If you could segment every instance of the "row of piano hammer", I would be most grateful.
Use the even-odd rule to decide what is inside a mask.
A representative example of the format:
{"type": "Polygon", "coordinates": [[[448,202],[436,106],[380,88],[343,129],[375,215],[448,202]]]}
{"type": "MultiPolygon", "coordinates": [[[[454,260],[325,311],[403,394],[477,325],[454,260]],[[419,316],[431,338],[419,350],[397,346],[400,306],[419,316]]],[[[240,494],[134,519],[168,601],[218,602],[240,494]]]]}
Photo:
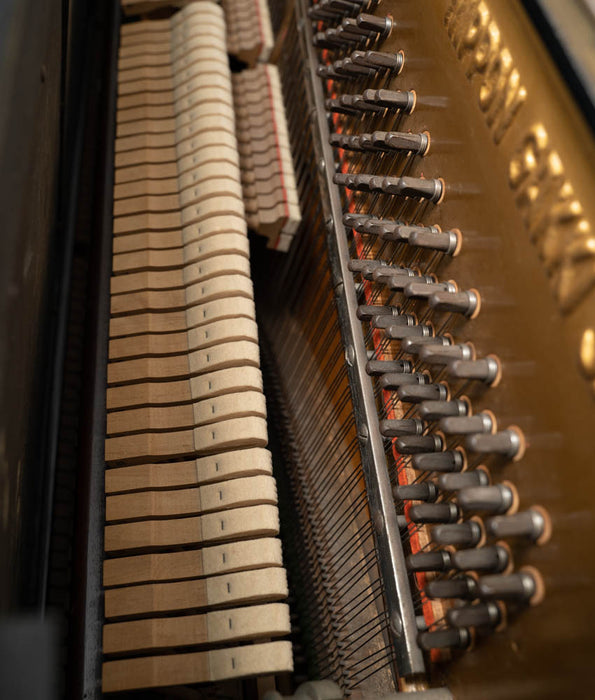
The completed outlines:
{"type": "Polygon", "coordinates": [[[266,407],[262,389],[240,165],[224,17],[219,6],[204,0],[189,4],[169,19],[123,25],[121,35],[114,199],[114,244],[107,399],[105,560],[104,567],[105,606],[103,686],[104,692],[201,683],[288,671],[292,668],[291,643],[276,640],[290,632],[286,574],[282,565],[276,491],[267,444],[266,407]]]}

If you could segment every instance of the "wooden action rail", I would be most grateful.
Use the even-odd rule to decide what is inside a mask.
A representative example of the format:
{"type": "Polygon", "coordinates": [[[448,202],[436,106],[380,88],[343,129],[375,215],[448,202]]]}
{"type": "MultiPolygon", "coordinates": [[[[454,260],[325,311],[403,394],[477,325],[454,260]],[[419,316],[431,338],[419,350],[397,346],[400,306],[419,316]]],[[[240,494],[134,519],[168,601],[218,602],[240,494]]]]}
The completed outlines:
{"type": "Polygon", "coordinates": [[[232,79],[238,127],[238,137],[244,197],[248,222],[251,228],[268,237],[270,246],[282,251],[288,251],[301,220],[294,169],[289,144],[289,138],[278,70],[275,66],[262,64],[254,68],[235,74],[232,79]]]}
{"type": "Polygon", "coordinates": [[[290,632],[286,576],[281,557],[276,489],[267,444],[266,406],[262,388],[246,227],[223,11],[214,3],[203,0],[190,4],[169,19],[123,25],[121,33],[114,198],[114,244],[107,398],[105,563],[104,568],[105,604],[103,688],[105,692],[209,682],[292,670],[291,644],[276,640],[290,632]]]}

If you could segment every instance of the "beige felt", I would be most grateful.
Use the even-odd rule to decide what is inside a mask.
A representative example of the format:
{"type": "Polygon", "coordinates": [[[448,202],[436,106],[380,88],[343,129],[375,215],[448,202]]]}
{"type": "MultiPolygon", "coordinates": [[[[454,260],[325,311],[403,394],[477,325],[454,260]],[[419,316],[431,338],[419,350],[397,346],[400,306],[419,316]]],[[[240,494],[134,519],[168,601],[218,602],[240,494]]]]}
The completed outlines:
{"type": "Polygon", "coordinates": [[[105,459],[108,464],[137,463],[167,458],[179,458],[195,455],[201,455],[245,447],[258,446],[265,447],[268,441],[266,421],[260,417],[249,416],[229,419],[188,430],[181,430],[171,433],[149,432],[122,436],[108,437],[105,442],[105,459]]]}
{"type": "Polygon", "coordinates": [[[106,493],[120,493],[132,491],[178,488],[222,481],[224,480],[259,474],[272,474],[271,454],[268,450],[261,448],[248,448],[201,458],[187,462],[155,464],[146,464],[115,468],[106,470],[105,477],[106,493]]]}
{"type": "Polygon", "coordinates": [[[266,405],[263,393],[249,390],[249,391],[229,393],[189,404],[166,406],[150,406],[110,412],[107,417],[107,435],[121,435],[159,431],[172,431],[209,424],[242,416],[255,416],[266,417],[266,405]]]}
{"type": "Polygon", "coordinates": [[[132,621],[105,625],[103,631],[103,654],[122,653],[143,650],[154,650],[178,647],[225,643],[243,640],[282,636],[290,632],[289,606],[277,603],[243,608],[234,608],[224,611],[215,611],[206,614],[132,621]]]}
{"type": "MultiPolygon", "coordinates": [[[[201,246],[195,246],[196,254],[201,256],[198,262],[194,262],[173,270],[162,271],[148,270],[141,272],[132,272],[113,277],[111,281],[111,294],[120,294],[144,290],[174,289],[180,287],[184,287],[219,275],[242,274],[250,277],[250,266],[247,256],[231,254],[227,255],[203,254],[198,250],[201,246]]],[[[181,254],[185,257],[187,251],[183,250],[181,254]]],[[[185,258],[186,263],[189,259],[185,258]]]]}
{"type": "Polygon", "coordinates": [[[108,388],[106,400],[108,411],[116,411],[129,408],[138,408],[146,406],[159,406],[178,405],[230,393],[254,390],[262,392],[262,377],[259,369],[255,367],[240,367],[221,370],[190,379],[190,384],[186,379],[175,382],[149,382],[108,388]]]}
{"type": "MultiPolygon", "coordinates": [[[[109,553],[161,549],[165,547],[212,543],[228,540],[235,540],[245,537],[268,536],[277,535],[279,526],[277,506],[267,504],[233,509],[199,516],[157,520],[149,520],[105,526],[105,551],[109,553]]],[[[108,610],[106,594],[106,616],[110,617],[108,610]]]]}
{"type": "Polygon", "coordinates": [[[102,692],[108,692],[175,685],[197,684],[251,676],[288,672],[293,670],[291,642],[278,641],[239,647],[192,653],[110,661],[103,664],[102,675],[102,692]]]}
{"type": "Polygon", "coordinates": [[[108,363],[108,386],[156,380],[180,379],[212,372],[225,368],[247,366],[259,367],[259,349],[257,343],[246,341],[237,341],[183,355],[163,358],[147,358],[108,363]]]}
{"type": "Polygon", "coordinates": [[[219,319],[239,317],[255,318],[254,302],[250,299],[243,297],[231,297],[190,308],[185,311],[139,314],[115,317],[110,320],[110,337],[122,337],[152,333],[162,333],[179,332],[219,319]]]}
{"type": "Polygon", "coordinates": [[[106,522],[117,522],[196,515],[228,509],[265,504],[277,505],[277,496],[275,480],[269,476],[262,475],[230,480],[217,484],[188,489],[178,489],[170,491],[149,491],[127,494],[108,496],[106,500],[106,522]]]}
{"type": "Polygon", "coordinates": [[[105,560],[103,566],[103,586],[109,587],[151,582],[186,579],[260,568],[282,566],[281,542],[276,538],[260,538],[255,540],[245,540],[197,549],[175,552],[143,554],[126,557],[119,557],[105,560]]]}
{"type": "Polygon", "coordinates": [[[163,232],[138,233],[119,236],[113,239],[113,253],[116,254],[141,251],[145,249],[152,250],[168,250],[180,248],[183,244],[183,237],[181,231],[171,231],[163,232]]]}

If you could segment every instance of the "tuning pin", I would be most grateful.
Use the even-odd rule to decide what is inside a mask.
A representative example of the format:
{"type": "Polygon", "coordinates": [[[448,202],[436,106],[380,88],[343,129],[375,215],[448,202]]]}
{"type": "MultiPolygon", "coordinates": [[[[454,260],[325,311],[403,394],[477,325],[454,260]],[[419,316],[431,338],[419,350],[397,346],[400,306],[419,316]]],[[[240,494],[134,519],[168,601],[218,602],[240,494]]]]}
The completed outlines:
{"type": "Polygon", "coordinates": [[[372,278],[373,271],[380,267],[387,267],[387,263],[381,260],[365,259],[350,259],[348,265],[350,271],[359,273],[363,276],[371,280],[372,278]]]}
{"type": "Polygon", "coordinates": [[[432,541],[436,544],[442,546],[469,547],[476,547],[482,540],[484,535],[483,530],[480,524],[474,520],[470,520],[462,523],[454,523],[439,525],[433,528],[430,533],[432,541]]]}
{"type": "Polygon", "coordinates": [[[428,421],[436,421],[448,416],[466,416],[469,409],[468,403],[461,399],[454,399],[449,401],[440,399],[438,400],[425,400],[420,403],[417,410],[421,418],[428,421]]]}
{"type": "Polygon", "coordinates": [[[480,310],[480,297],[478,291],[472,290],[456,292],[439,291],[429,297],[429,306],[433,309],[455,313],[459,313],[469,318],[476,318],[480,310]]]}
{"type": "Polygon", "coordinates": [[[429,337],[433,335],[433,328],[428,325],[417,325],[411,326],[392,324],[385,329],[385,333],[386,337],[392,340],[402,340],[406,338],[419,337],[429,337]]]}
{"type": "Polygon", "coordinates": [[[369,360],[366,364],[366,373],[371,376],[376,376],[393,373],[398,374],[410,374],[413,368],[412,364],[406,360],[369,360]]]}
{"type": "Polygon", "coordinates": [[[465,459],[463,453],[458,450],[450,450],[443,452],[435,450],[433,455],[428,449],[428,454],[415,454],[412,458],[412,467],[418,471],[431,472],[460,472],[465,465],[465,459]]]}
{"type": "Polygon", "coordinates": [[[428,346],[437,347],[445,347],[450,345],[451,341],[447,336],[433,336],[431,337],[410,338],[402,341],[401,346],[401,351],[410,355],[418,355],[424,347],[428,346]]]}
{"type": "Polygon", "coordinates": [[[551,525],[549,517],[545,511],[537,505],[527,510],[507,515],[500,515],[489,518],[485,521],[486,529],[489,535],[496,538],[506,538],[510,537],[519,538],[523,538],[541,544],[549,539],[551,532],[551,525]]]}
{"type": "Polygon", "coordinates": [[[442,418],[439,423],[439,429],[448,434],[468,435],[478,433],[492,433],[497,429],[496,420],[493,414],[488,411],[484,411],[472,416],[467,415],[461,416],[451,416],[442,418]]]}
{"type": "Polygon", "coordinates": [[[389,149],[411,152],[415,154],[422,155],[427,152],[429,145],[429,136],[425,133],[420,133],[416,134],[401,132],[389,131],[391,132],[376,131],[371,136],[372,144],[376,147],[384,150],[389,149]]]}
{"type": "Polygon", "coordinates": [[[446,617],[448,622],[451,626],[463,628],[472,627],[497,627],[502,621],[502,612],[500,608],[497,604],[490,602],[485,603],[479,603],[452,608],[446,612],[446,617]]]}
{"type": "Polygon", "coordinates": [[[399,311],[398,307],[383,305],[361,305],[357,307],[356,314],[358,319],[362,321],[370,322],[375,318],[382,316],[385,316],[391,318],[399,315],[399,311]]]}
{"type": "Polygon", "coordinates": [[[497,514],[502,514],[515,509],[518,504],[518,497],[515,490],[511,484],[504,483],[490,486],[475,486],[462,489],[457,495],[457,500],[461,508],[465,511],[480,511],[484,513],[497,514]]]}
{"type": "Polygon", "coordinates": [[[397,485],[393,487],[393,496],[398,500],[402,501],[409,500],[413,500],[429,502],[433,502],[437,499],[439,491],[435,484],[430,481],[420,483],[401,485],[397,485]]]}
{"type": "Polygon", "coordinates": [[[371,218],[362,225],[363,231],[367,234],[380,236],[382,239],[397,242],[405,242],[407,238],[406,228],[401,222],[375,218],[371,218]]]}
{"type": "Polygon", "coordinates": [[[431,599],[462,599],[473,600],[477,598],[477,583],[474,577],[464,575],[449,579],[441,580],[434,580],[427,583],[424,590],[427,596],[431,599]]]}
{"type": "MultiPolygon", "coordinates": [[[[339,99],[333,98],[326,100],[325,105],[327,110],[335,113],[344,114],[348,116],[352,116],[358,113],[356,109],[348,107],[341,103],[339,99]]],[[[336,184],[340,184],[337,181],[336,184]]]]}
{"type": "Polygon", "coordinates": [[[539,572],[531,567],[526,567],[515,573],[507,575],[500,574],[480,577],[477,582],[478,594],[481,599],[505,601],[511,603],[536,605],[543,599],[545,592],[543,581],[539,572]]]}
{"type": "Polygon", "coordinates": [[[478,360],[454,360],[448,363],[447,370],[450,376],[456,379],[474,380],[483,382],[488,385],[494,385],[499,381],[501,374],[501,367],[500,362],[497,357],[492,355],[478,360]]]}
{"type": "Polygon", "coordinates": [[[470,451],[482,454],[496,454],[517,461],[524,455],[525,443],[523,435],[518,428],[510,428],[493,434],[479,434],[469,435],[466,439],[466,446],[470,451]]]}
{"type": "Polygon", "coordinates": [[[393,22],[390,16],[380,17],[363,13],[358,15],[356,19],[357,27],[373,33],[380,39],[385,39],[391,32],[393,26],[393,22]]]}
{"type": "Polygon", "coordinates": [[[411,384],[423,384],[428,381],[427,375],[421,373],[413,372],[408,374],[403,372],[393,373],[383,374],[378,383],[381,389],[389,391],[396,391],[400,386],[411,384]]]}
{"type": "Polygon", "coordinates": [[[433,649],[462,649],[466,648],[471,644],[472,638],[470,632],[464,628],[451,628],[445,629],[422,632],[418,635],[418,642],[420,647],[426,651],[430,651],[433,649]]]}
{"type": "Polygon", "coordinates": [[[365,214],[351,213],[348,212],[343,215],[343,222],[345,226],[349,228],[354,227],[361,222],[371,218],[370,215],[365,214]]]}
{"type": "Polygon", "coordinates": [[[419,455],[428,453],[439,452],[443,449],[443,443],[442,438],[438,435],[430,434],[428,435],[411,435],[398,438],[396,444],[397,451],[402,455],[419,455]]]}
{"type": "Polygon", "coordinates": [[[409,403],[418,404],[424,401],[433,401],[443,403],[448,396],[448,389],[444,384],[438,383],[402,386],[397,389],[397,393],[399,400],[405,403],[409,403]]]}
{"type": "Polygon", "coordinates": [[[338,74],[343,74],[349,76],[349,77],[360,78],[364,77],[373,78],[375,74],[375,70],[363,66],[354,64],[349,58],[336,61],[332,64],[334,69],[338,74]]]}
{"type": "Polygon", "coordinates": [[[418,419],[385,419],[380,421],[380,431],[383,436],[389,438],[411,435],[421,435],[425,427],[422,421],[418,419]]]}
{"type": "Polygon", "coordinates": [[[415,107],[416,99],[416,94],[412,91],[397,91],[381,89],[380,90],[368,89],[363,92],[363,98],[367,103],[393,110],[401,110],[407,113],[411,113],[415,107]]]}
{"type": "Polygon", "coordinates": [[[416,572],[425,571],[446,571],[451,568],[450,553],[443,550],[430,552],[420,552],[410,555],[407,559],[407,565],[410,571],[416,572]]]}
{"type": "Polygon", "coordinates": [[[459,491],[468,488],[478,486],[485,486],[489,485],[489,476],[487,472],[484,468],[480,467],[472,471],[468,471],[457,473],[451,473],[443,474],[438,477],[438,484],[441,490],[446,491],[459,491]]]}
{"type": "Polygon", "coordinates": [[[404,63],[404,55],[402,52],[396,53],[389,53],[373,51],[361,51],[355,50],[350,57],[355,64],[374,67],[374,68],[393,71],[397,74],[402,70],[404,63]]]}
{"type": "Polygon", "coordinates": [[[398,316],[389,316],[385,315],[381,316],[376,316],[372,319],[371,324],[373,328],[384,330],[393,325],[412,326],[416,325],[416,319],[414,316],[407,314],[402,314],[398,316]]]}
{"type": "Polygon", "coordinates": [[[449,255],[458,255],[462,244],[462,234],[456,229],[442,232],[438,227],[424,227],[412,233],[408,241],[410,245],[420,248],[439,251],[449,255]]]}
{"type": "Polygon", "coordinates": [[[469,571],[488,572],[499,573],[503,571],[508,567],[510,560],[510,556],[508,550],[504,547],[500,545],[492,545],[476,548],[456,551],[451,554],[452,566],[458,570],[469,571]]]}
{"type": "Polygon", "coordinates": [[[434,343],[434,345],[429,345],[421,349],[419,353],[419,359],[425,363],[429,364],[446,365],[453,360],[472,360],[475,356],[475,352],[473,346],[469,344],[459,344],[453,345],[445,344],[441,346],[434,343]]]}
{"type": "Polygon", "coordinates": [[[405,268],[404,268],[402,272],[398,272],[386,278],[385,285],[392,291],[402,292],[404,288],[412,278],[419,278],[421,277],[414,272],[405,268]]]}
{"type": "Polygon", "coordinates": [[[404,289],[404,294],[407,298],[418,299],[428,299],[436,290],[453,291],[457,288],[452,282],[439,283],[432,280],[426,283],[416,281],[409,282],[404,289]]]}
{"type": "Polygon", "coordinates": [[[448,523],[454,523],[459,519],[460,515],[459,509],[454,503],[448,502],[436,503],[423,504],[411,506],[409,512],[409,516],[412,522],[419,524],[448,523]]]}
{"type": "Polygon", "coordinates": [[[382,182],[382,191],[388,194],[397,195],[421,199],[426,199],[436,203],[442,198],[444,187],[443,181],[439,179],[416,178],[407,176],[401,177],[385,177],[382,182]]]}
{"type": "Polygon", "coordinates": [[[378,283],[387,285],[392,289],[396,288],[401,288],[407,284],[412,277],[417,277],[417,274],[412,270],[408,268],[401,268],[399,267],[386,265],[386,266],[377,269],[377,274],[372,276],[373,281],[378,283]]]}

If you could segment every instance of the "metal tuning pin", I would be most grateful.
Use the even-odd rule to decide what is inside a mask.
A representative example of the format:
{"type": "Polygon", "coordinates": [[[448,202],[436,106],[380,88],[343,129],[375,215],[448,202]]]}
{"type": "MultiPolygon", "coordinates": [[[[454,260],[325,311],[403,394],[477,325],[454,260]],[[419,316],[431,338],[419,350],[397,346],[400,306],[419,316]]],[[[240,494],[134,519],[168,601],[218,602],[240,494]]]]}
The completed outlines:
{"type": "Polygon", "coordinates": [[[385,285],[399,284],[406,285],[412,277],[416,277],[416,273],[414,271],[407,268],[398,268],[400,267],[386,265],[385,267],[379,270],[377,275],[373,277],[374,281],[385,285]]]}
{"type": "Polygon", "coordinates": [[[343,222],[346,227],[350,228],[355,227],[361,223],[371,218],[370,215],[365,214],[349,213],[345,213],[343,216],[343,222]]]}
{"type": "Polygon", "coordinates": [[[484,600],[497,600],[525,604],[538,602],[543,592],[543,584],[537,572],[523,570],[509,575],[493,575],[480,577],[477,582],[478,596],[484,600]]]}
{"type": "Polygon", "coordinates": [[[475,290],[469,290],[467,291],[452,292],[438,291],[431,295],[428,301],[430,308],[441,311],[445,311],[453,313],[458,313],[468,318],[475,318],[479,314],[480,308],[480,298],[479,293],[475,290]]]}
{"type": "Polygon", "coordinates": [[[346,75],[355,78],[363,78],[361,77],[373,78],[375,74],[375,70],[359,65],[355,64],[348,58],[333,62],[333,68],[336,73],[346,75]]]}
{"type": "Polygon", "coordinates": [[[416,320],[414,316],[407,314],[400,314],[402,315],[390,316],[378,316],[373,318],[371,322],[372,327],[378,329],[385,329],[392,325],[412,326],[416,325],[416,320]]]}
{"type": "Polygon", "coordinates": [[[520,430],[513,428],[491,434],[477,434],[471,435],[466,438],[466,446],[470,451],[482,454],[495,454],[515,461],[521,458],[525,448],[524,438],[520,430]]]}
{"type": "Polygon", "coordinates": [[[474,348],[468,344],[458,344],[454,345],[446,344],[444,345],[429,345],[421,349],[419,355],[419,359],[427,364],[445,365],[454,360],[471,360],[475,357],[474,348]]]}
{"type": "Polygon", "coordinates": [[[402,386],[398,388],[397,393],[399,400],[405,403],[410,403],[417,404],[428,400],[438,402],[444,402],[448,395],[448,389],[444,384],[436,383],[431,384],[402,386]]]}
{"type": "Polygon", "coordinates": [[[404,290],[404,294],[407,298],[418,299],[427,299],[438,290],[447,292],[447,293],[456,291],[456,286],[450,282],[439,283],[434,281],[426,283],[422,283],[415,281],[408,283],[404,290]]]}
{"type": "Polygon", "coordinates": [[[480,543],[483,537],[483,531],[481,525],[473,519],[465,522],[439,525],[433,528],[430,533],[432,541],[439,546],[474,547],[480,543]]]}
{"type": "Polygon", "coordinates": [[[412,467],[418,471],[431,472],[460,472],[466,463],[462,452],[455,450],[451,450],[440,452],[436,450],[434,454],[415,454],[412,458],[412,467]]]}
{"type": "Polygon", "coordinates": [[[497,627],[502,621],[502,612],[499,606],[491,601],[486,603],[478,603],[452,608],[446,613],[446,617],[449,624],[454,627],[466,628],[471,627],[497,627]]]}
{"type": "Polygon", "coordinates": [[[352,53],[350,57],[354,64],[373,68],[377,70],[388,70],[397,74],[401,72],[404,64],[404,57],[403,53],[389,53],[374,51],[361,51],[357,50],[352,53]]]}
{"type": "Polygon", "coordinates": [[[406,242],[408,233],[405,226],[401,222],[375,218],[372,218],[362,224],[362,232],[371,235],[377,235],[385,240],[390,240],[396,242],[406,242]]]}
{"type": "Polygon", "coordinates": [[[499,380],[501,373],[501,368],[500,361],[494,356],[490,356],[477,360],[455,360],[448,363],[447,368],[449,375],[456,379],[474,380],[483,382],[488,385],[492,385],[499,380]]]}
{"type": "Polygon", "coordinates": [[[414,356],[419,354],[423,347],[428,346],[437,347],[441,347],[450,345],[450,339],[444,336],[433,336],[431,337],[410,338],[402,341],[401,346],[402,353],[403,352],[414,356]]]}
{"type": "Polygon", "coordinates": [[[419,229],[412,233],[408,241],[411,246],[442,252],[448,255],[456,255],[460,250],[462,243],[462,236],[459,230],[440,231],[439,227],[431,226],[433,227],[419,227],[419,229]]]}
{"type": "Polygon", "coordinates": [[[465,649],[471,644],[472,638],[470,632],[464,628],[448,628],[444,629],[421,632],[418,636],[418,642],[420,647],[426,651],[430,651],[433,649],[465,649]]]}
{"type": "Polygon", "coordinates": [[[508,567],[510,557],[507,549],[499,545],[486,546],[452,552],[451,557],[453,568],[463,571],[470,571],[499,573],[503,571],[508,567]]]}
{"type": "Polygon", "coordinates": [[[425,481],[427,482],[402,485],[397,485],[393,487],[393,495],[395,499],[400,501],[411,500],[425,501],[431,503],[437,500],[439,491],[435,484],[430,481],[425,481]]]}
{"type": "Polygon", "coordinates": [[[382,376],[378,383],[379,387],[383,390],[388,391],[395,391],[400,387],[406,385],[417,385],[427,381],[427,376],[419,373],[412,373],[408,374],[402,373],[389,373],[382,376]]]}
{"type": "Polygon", "coordinates": [[[438,484],[441,490],[446,491],[459,491],[468,488],[478,486],[487,486],[489,483],[489,476],[486,470],[481,468],[474,469],[476,470],[457,473],[442,474],[438,478],[438,484]]]}
{"type": "Polygon", "coordinates": [[[388,373],[411,373],[413,368],[411,363],[406,360],[369,360],[366,364],[366,373],[371,376],[377,376],[388,373]]]}
{"type": "Polygon", "coordinates": [[[436,452],[439,453],[443,448],[443,442],[441,437],[433,434],[427,435],[412,435],[398,438],[396,444],[397,451],[402,455],[416,455],[436,452]]]}
{"type": "Polygon", "coordinates": [[[438,179],[414,178],[414,177],[405,176],[403,177],[385,177],[382,182],[382,191],[388,194],[404,196],[419,199],[426,199],[435,203],[439,201],[442,197],[444,189],[444,184],[442,180],[438,179]]]}
{"type": "Polygon", "coordinates": [[[427,134],[423,133],[416,134],[390,131],[391,132],[376,131],[371,136],[372,144],[377,148],[383,150],[394,150],[410,152],[415,154],[422,155],[427,152],[429,145],[429,138],[427,134]]]}
{"type": "Polygon", "coordinates": [[[448,571],[451,567],[451,560],[449,552],[445,551],[435,551],[433,552],[420,552],[410,555],[407,559],[407,565],[409,569],[414,572],[427,571],[448,571]]]}
{"type": "Polygon", "coordinates": [[[465,488],[458,492],[457,500],[461,508],[465,511],[481,511],[482,513],[501,514],[508,512],[517,505],[517,496],[514,490],[510,486],[503,484],[488,486],[476,486],[465,488]]]}
{"type": "Polygon", "coordinates": [[[425,427],[422,421],[418,419],[386,419],[380,421],[380,431],[383,436],[389,438],[411,435],[421,435],[425,427]]]}
{"type": "Polygon", "coordinates": [[[496,431],[496,420],[491,412],[482,412],[472,416],[451,416],[442,418],[439,423],[439,429],[448,434],[468,435],[478,433],[491,433],[496,431]]]}
{"type": "Polygon", "coordinates": [[[388,267],[387,263],[381,260],[365,259],[350,259],[348,266],[350,271],[359,273],[365,278],[371,280],[372,278],[373,271],[380,267],[388,267]]]}
{"type": "Polygon", "coordinates": [[[350,116],[356,115],[358,113],[356,109],[346,106],[338,99],[334,98],[326,100],[325,105],[328,111],[343,114],[350,116]]]}
{"type": "Polygon", "coordinates": [[[392,275],[386,279],[385,283],[391,291],[397,291],[402,292],[404,288],[412,278],[422,279],[414,272],[403,267],[403,270],[392,275]]]}
{"type": "Polygon", "coordinates": [[[417,337],[421,336],[424,337],[429,337],[433,335],[433,330],[431,326],[425,325],[418,325],[410,326],[394,324],[385,329],[385,334],[387,338],[394,340],[402,340],[406,338],[417,337]]]}
{"type": "Polygon", "coordinates": [[[548,539],[551,529],[548,516],[540,507],[534,507],[524,511],[518,512],[511,515],[500,515],[489,518],[485,521],[486,529],[489,535],[496,538],[522,538],[539,544],[548,539]]]}
{"type": "Polygon", "coordinates": [[[409,516],[412,522],[419,524],[452,523],[456,522],[460,516],[460,512],[457,506],[453,503],[427,503],[411,506],[409,512],[409,516]]]}
{"type": "Polygon", "coordinates": [[[368,89],[363,92],[363,98],[365,102],[391,110],[401,110],[407,113],[411,113],[415,107],[416,99],[416,94],[412,91],[397,91],[381,89],[378,90],[368,89]]]}
{"type": "Polygon", "coordinates": [[[393,27],[393,21],[389,16],[383,17],[379,17],[369,14],[362,13],[358,15],[356,19],[357,27],[373,33],[377,36],[380,41],[388,37],[393,27]]]}
{"type": "Polygon", "coordinates": [[[468,410],[468,404],[463,400],[459,399],[449,400],[425,400],[420,403],[417,410],[421,418],[428,421],[436,421],[448,416],[463,416],[467,415],[468,410]]]}
{"type": "Polygon", "coordinates": [[[477,598],[477,583],[474,577],[463,575],[454,578],[443,580],[434,580],[427,583],[424,590],[427,596],[432,599],[454,599],[473,600],[477,598]]]}
{"type": "Polygon", "coordinates": [[[361,305],[357,307],[356,314],[359,320],[369,322],[371,322],[374,318],[382,316],[393,317],[398,316],[399,312],[398,307],[379,305],[361,305]]]}

